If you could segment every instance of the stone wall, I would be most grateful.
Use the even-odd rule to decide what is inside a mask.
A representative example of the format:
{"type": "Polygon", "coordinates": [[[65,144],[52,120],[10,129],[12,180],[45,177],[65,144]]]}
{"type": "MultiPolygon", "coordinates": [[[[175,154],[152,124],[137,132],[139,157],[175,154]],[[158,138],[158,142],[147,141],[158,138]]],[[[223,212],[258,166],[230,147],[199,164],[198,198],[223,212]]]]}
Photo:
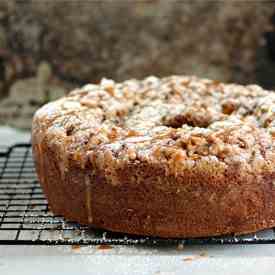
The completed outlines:
{"type": "Polygon", "coordinates": [[[242,1],[224,1],[220,2],[196,1],[192,2],[184,1],[126,1],[105,0],[99,1],[75,0],[68,1],[38,0],[28,1],[1,0],[0,7],[0,121],[20,127],[29,128],[32,115],[35,109],[49,100],[59,97],[74,87],[90,82],[97,82],[103,77],[113,78],[118,81],[130,78],[141,78],[152,74],[162,76],[173,74],[194,74],[227,82],[232,81],[242,83],[258,83],[268,88],[275,88],[275,60],[274,56],[275,43],[272,16],[275,12],[275,3],[242,1]]]}

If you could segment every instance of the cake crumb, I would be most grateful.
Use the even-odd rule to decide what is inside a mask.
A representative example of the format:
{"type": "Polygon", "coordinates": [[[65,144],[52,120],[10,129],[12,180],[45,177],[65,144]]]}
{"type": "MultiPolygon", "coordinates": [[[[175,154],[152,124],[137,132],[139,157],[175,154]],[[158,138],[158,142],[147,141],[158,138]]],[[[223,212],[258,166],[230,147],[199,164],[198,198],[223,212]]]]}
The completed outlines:
{"type": "Polygon", "coordinates": [[[208,253],[205,251],[202,252],[198,255],[190,256],[183,258],[183,261],[190,261],[197,260],[199,259],[208,257],[208,253]]]}
{"type": "Polygon", "coordinates": [[[100,244],[102,245],[98,245],[97,248],[99,250],[108,250],[112,249],[112,246],[107,244],[100,244]]]}
{"type": "Polygon", "coordinates": [[[72,249],[75,251],[79,251],[81,248],[81,246],[76,244],[74,244],[73,246],[72,244],[72,249]]]}
{"type": "Polygon", "coordinates": [[[190,257],[187,257],[183,258],[183,261],[192,261],[196,259],[196,257],[194,256],[190,257]]]}
{"type": "Polygon", "coordinates": [[[182,251],[184,248],[184,244],[178,244],[177,248],[175,248],[179,251],[182,251]]]}
{"type": "Polygon", "coordinates": [[[202,252],[198,255],[201,257],[207,257],[208,255],[209,254],[205,251],[202,252]]]}

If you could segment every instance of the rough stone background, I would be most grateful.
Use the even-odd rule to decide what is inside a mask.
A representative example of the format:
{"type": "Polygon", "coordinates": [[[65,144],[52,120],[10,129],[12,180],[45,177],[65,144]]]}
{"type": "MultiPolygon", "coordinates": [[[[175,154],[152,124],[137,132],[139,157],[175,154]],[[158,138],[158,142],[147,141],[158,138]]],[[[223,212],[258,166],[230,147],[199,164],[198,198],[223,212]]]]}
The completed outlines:
{"type": "Polygon", "coordinates": [[[22,128],[30,128],[33,111],[46,102],[63,95],[72,88],[88,82],[97,82],[103,77],[113,78],[118,81],[130,78],[141,78],[152,74],[162,76],[173,74],[194,74],[228,82],[257,83],[269,89],[275,88],[275,3],[260,1],[222,1],[218,2],[200,1],[181,1],[153,0],[149,1],[105,0],[100,1],[74,0],[58,0],[28,1],[0,0],[0,123],[5,123],[22,128]]]}

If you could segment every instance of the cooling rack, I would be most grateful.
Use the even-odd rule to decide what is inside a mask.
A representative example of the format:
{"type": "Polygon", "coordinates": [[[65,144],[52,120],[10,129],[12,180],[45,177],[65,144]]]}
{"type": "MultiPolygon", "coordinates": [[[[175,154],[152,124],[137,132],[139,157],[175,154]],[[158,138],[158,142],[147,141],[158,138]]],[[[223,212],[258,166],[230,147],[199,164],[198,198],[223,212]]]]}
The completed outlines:
{"type": "Polygon", "coordinates": [[[167,245],[190,244],[245,244],[268,243],[275,243],[275,235],[273,229],[262,231],[256,234],[244,235],[239,237],[233,236],[187,239],[172,239],[145,237],[114,233],[103,230],[89,228],[85,226],[72,222],[65,222],[61,216],[54,215],[49,209],[47,201],[36,177],[30,143],[22,143],[9,147],[0,147],[0,244],[26,244],[67,245],[71,244],[76,245],[86,244],[93,245],[104,244],[141,245],[167,245]]]}

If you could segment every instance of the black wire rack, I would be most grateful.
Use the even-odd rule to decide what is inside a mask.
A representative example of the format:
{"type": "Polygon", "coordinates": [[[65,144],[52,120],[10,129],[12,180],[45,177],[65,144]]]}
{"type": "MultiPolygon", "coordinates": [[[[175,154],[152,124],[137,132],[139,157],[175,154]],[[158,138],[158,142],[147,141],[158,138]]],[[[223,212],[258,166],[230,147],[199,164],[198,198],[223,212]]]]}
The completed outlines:
{"type": "Polygon", "coordinates": [[[92,229],[73,222],[65,222],[61,216],[56,216],[49,210],[47,201],[36,177],[30,144],[25,143],[23,144],[17,144],[8,148],[0,147],[0,244],[38,244],[57,245],[61,244],[70,245],[76,245],[87,244],[92,245],[109,244],[136,245],[140,244],[145,245],[167,245],[190,244],[245,244],[268,243],[275,243],[275,235],[273,229],[262,231],[255,234],[245,235],[237,237],[232,236],[205,238],[187,239],[172,239],[144,237],[108,232],[104,230],[92,229]]]}

